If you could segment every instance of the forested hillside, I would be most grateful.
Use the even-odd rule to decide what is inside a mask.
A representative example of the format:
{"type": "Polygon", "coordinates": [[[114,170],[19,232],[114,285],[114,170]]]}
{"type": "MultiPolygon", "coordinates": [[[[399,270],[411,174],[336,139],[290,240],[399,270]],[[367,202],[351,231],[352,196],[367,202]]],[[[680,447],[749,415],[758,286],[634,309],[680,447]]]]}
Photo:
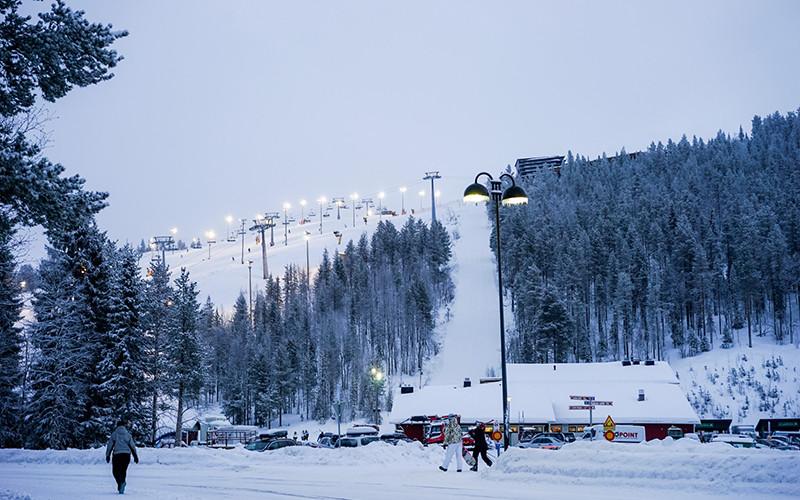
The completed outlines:
{"type": "Polygon", "coordinates": [[[433,338],[435,319],[441,306],[452,300],[453,288],[450,276],[451,240],[445,229],[438,221],[429,226],[412,217],[398,230],[391,222],[381,221],[370,239],[364,233],[358,242],[349,241],[342,253],[324,254],[313,281],[309,282],[305,272],[293,266],[287,268],[282,278],[272,277],[265,293],[256,293],[253,322],[248,321],[247,301],[242,294],[236,303],[232,320],[226,323],[215,312],[210,301],[203,310],[201,330],[208,340],[213,365],[208,367],[206,388],[215,390],[207,399],[220,401],[229,417],[236,423],[268,424],[272,415],[280,423],[282,413],[291,412],[322,420],[331,417],[335,402],[343,402],[343,417],[372,416],[377,408],[386,409],[390,404],[391,391],[384,391],[386,376],[417,373],[437,348],[433,338]],[[373,367],[383,375],[378,378],[373,377],[373,367]]]}
{"type": "Polygon", "coordinates": [[[515,320],[510,356],[515,361],[535,362],[662,358],[666,349],[676,347],[684,356],[741,342],[747,345],[753,336],[766,336],[778,343],[795,342],[800,286],[800,118],[793,112],[753,118],[751,134],[723,135],[707,141],[697,138],[654,144],[645,152],[595,160],[569,155],[559,174],[544,171],[526,183],[530,204],[502,210],[503,264],[515,320]]]}

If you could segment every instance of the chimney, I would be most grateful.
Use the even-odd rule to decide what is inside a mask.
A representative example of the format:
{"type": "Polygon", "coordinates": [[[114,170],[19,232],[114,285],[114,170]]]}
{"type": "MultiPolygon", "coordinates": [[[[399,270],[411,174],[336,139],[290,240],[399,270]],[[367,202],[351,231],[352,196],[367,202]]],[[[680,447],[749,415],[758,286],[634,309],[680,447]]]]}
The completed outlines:
{"type": "Polygon", "coordinates": [[[645,393],[644,389],[639,389],[638,392],[638,401],[645,401],[645,393]]]}
{"type": "Polygon", "coordinates": [[[471,381],[469,377],[466,377],[463,382],[463,386],[464,388],[471,387],[471,381]]]}

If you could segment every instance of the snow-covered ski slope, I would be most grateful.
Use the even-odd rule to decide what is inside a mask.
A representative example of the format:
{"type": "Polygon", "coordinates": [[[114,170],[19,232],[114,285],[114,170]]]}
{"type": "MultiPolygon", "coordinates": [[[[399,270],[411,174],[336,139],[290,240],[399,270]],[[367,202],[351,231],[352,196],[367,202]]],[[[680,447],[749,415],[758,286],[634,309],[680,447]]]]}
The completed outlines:
{"type": "MultiPolygon", "coordinates": [[[[510,449],[489,469],[480,464],[480,473],[456,472],[454,463],[446,474],[438,470],[444,451],[438,446],[422,447],[418,442],[393,446],[381,442],[353,449],[316,449],[298,446],[265,453],[249,452],[243,449],[219,450],[201,448],[140,450],[140,464],[129,467],[126,497],[145,499],[300,498],[375,499],[391,500],[485,498],[502,499],[597,499],[644,498],[651,500],[737,498],[798,498],[800,483],[796,472],[800,466],[800,453],[761,449],[735,449],[724,443],[701,444],[687,439],[677,441],[669,440],[630,445],[599,442],[573,443],[558,451],[510,449]]],[[[0,450],[0,498],[63,499],[97,499],[116,495],[110,468],[105,462],[102,449],[54,451],[0,450]]]]}
{"type": "MultiPolygon", "coordinates": [[[[399,229],[411,215],[429,223],[431,213],[429,209],[406,215],[388,216],[371,215],[364,224],[362,210],[356,210],[354,226],[351,207],[341,210],[341,219],[337,220],[336,209],[331,210],[330,217],[323,218],[321,233],[318,214],[305,224],[290,223],[286,240],[281,218],[274,230],[274,246],[270,246],[270,232],[266,230],[267,260],[268,273],[281,278],[286,266],[293,264],[305,269],[307,262],[306,234],[308,237],[308,258],[313,276],[326,248],[332,257],[335,251],[342,251],[350,240],[357,242],[363,233],[370,237],[381,220],[392,222],[399,229]],[[335,232],[339,231],[341,235],[341,244],[335,232]]],[[[240,237],[231,243],[221,234],[217,235],[217,243],[212,245],[209,260],[209,249],[204,239],[203,248],[166,252],[166,260],[175,278],[180,267],[185,267],[190,273],[193,280],[197,282],[201,300],[210,295],[213,302],[229,312],[239,293],[248,294],[248,260],[252,260],[253,293],[263,289],[261,247],[256,241],[256,233],[249,232],[245,236],[244,261],[242,265],[242,247],[240,237]]],[[[459,210],[459,202],[437,204],[437,213],[444,215],[450,210],[459,210]]],[[[154,253],[145,253],[141,262],[143,269],[147,267],[154,253]]]]}
{"type": "Polygon", "coordinates": [[[495,260],[490,248],[489,235],[491,229],[484,205],[466,205],[453,214],[458,219],[454,241],[454,261],[453,278],[455,286],[455,297],[450,312],[450,320],[441,324],[440,333],[442,351],[430,364],[430,382],[434,384],[458,384],[467,376],[477,384],[480,377],[486,376],[489,368],[498,369],[500,362],[499,317],[495,260]]]}

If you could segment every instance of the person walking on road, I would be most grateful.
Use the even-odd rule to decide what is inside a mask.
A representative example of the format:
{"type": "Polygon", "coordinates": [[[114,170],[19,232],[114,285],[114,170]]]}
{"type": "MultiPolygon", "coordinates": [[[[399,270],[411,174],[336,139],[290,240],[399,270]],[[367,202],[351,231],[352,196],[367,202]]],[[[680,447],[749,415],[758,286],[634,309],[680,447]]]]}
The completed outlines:
{"type": "Polygon", "coordinates": [[[455,453],[457,468],[457,472],[462,472],[462,435],[461,428],[455,415],[450,415],[444,434],[444,444],[446,448],[443,464],[438,468],[446,472],[453,456],[455,453]]]}
{"type": "Polygon", "coordinates": [[[478,423],[476,427],[471,430],[470,434],[474,441],[473,456],[475,463],[471,468],[472,471],[478,471],[478,455],[482,458],[486,465],[490,467],[493,465],[492,461],[488,458],[487,453],[488,449],[485,432],[485,425],[482,423],[478,423]]]}
{"type": "Polygon", "coordinates": [[[112,462],[112,472],[113,476],[116,481],[119,494],[124,494],[126,485],[126,477],[127,469],[130,463],[131,455],[133,456],[134,462],[138,464],[139,460],[133,439],[126,427],[127,423],[126,419],[120,419],[110,437],[106,447],[106,462],[112,462]]]}

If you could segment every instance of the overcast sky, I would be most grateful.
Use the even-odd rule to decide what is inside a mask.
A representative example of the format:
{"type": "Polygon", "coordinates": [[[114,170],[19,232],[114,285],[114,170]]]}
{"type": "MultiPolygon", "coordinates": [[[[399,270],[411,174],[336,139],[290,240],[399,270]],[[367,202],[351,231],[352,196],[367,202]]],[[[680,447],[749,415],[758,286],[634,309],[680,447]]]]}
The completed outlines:
{"type": "Polygon", "coordinates": [[[478,170],[498,171],[519,157],[575,152],[586,155],[645,148],[652,141],[748,128],[752,115],[795,110],[800,106],[800,2],[598,2],[458,2],[146,1],[67,1],[94,21],[109,22],[131,34],[114,45],[124,57],[111,81],[74,91],[51,107],[58,119],[50,123],[52,141],[46,155],[87,179],[89,188],[110,191],[110,205],[98,218],[114,239],[135,241],[177,226],[187,240],[211,227],[222,233],[225,215],[247,216],[305,198],[386,192],[388,205],[399,205],[398,187],[405,184],[416,197],[425,170],[441,170],[443,196],[456,198],[478,170]]]}

